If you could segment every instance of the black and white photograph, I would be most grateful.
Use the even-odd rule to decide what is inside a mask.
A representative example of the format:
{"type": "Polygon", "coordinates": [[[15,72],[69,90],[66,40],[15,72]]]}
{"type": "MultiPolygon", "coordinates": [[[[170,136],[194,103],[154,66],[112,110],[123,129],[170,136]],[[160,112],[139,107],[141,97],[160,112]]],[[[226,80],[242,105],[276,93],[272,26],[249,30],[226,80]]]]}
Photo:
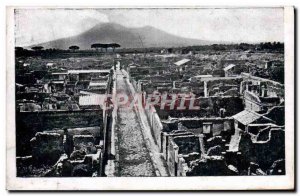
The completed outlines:
{"type": "Polygon", "coordinates": [[[96,189],[111,190],[158,189],[183,189],[191,187],[195,190],[254,189],[294,189],[294,55],[293,40],[294,7],[98,7],[7,7],[9,62],[7,66],[7,123],[7,159],[11,164],[7,165],[7,177],[9,189],[85,190],[96,189]],[[170,182],[165,188],[162,184],[170,182]]]}

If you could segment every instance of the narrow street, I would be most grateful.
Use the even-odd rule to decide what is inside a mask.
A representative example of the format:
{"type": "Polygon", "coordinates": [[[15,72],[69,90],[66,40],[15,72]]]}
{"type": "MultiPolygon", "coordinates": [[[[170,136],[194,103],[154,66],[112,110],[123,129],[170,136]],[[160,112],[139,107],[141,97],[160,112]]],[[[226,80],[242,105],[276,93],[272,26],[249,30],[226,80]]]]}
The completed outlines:
{"type": "MultiPolygon", "coordinates": [[[[151,160],[149,149],[147,149],[146,142],[143,135],[143,129],[138,117],[137,113],[135,108],[130,108],[126,106],[119,106],[117,114],[117,126],[115,134],[117,139],[116,148],[117,159],[116,176],[123,176],[121,177],[130,176],[147,176],[156,176],[155,169],[151,160]]],[[[129,97],[133,97],[125,77],[120,70],[116,70],[116,80],[117,94],[125,94],[129,97]]]]}

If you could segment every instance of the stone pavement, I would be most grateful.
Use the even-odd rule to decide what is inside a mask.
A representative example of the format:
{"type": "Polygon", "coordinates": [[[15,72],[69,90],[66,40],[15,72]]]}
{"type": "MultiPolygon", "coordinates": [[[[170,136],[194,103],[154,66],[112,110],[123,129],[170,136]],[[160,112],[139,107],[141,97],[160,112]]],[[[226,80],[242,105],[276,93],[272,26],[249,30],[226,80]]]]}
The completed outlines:
{"type": "MultiPolygon", "coordinates": [[[[135,108],[131,108],[124,106],[120,106],[118,109],[116,128],[115,135],[116,133],[116,168],[115,175],[118,176],[156,176],[155,169],[152,162],[149,151],[146,146],[146,142],[143,135],[142,125],[141,125],[135,108]]],[[[116,87],[117,89],[117,94],[122,93],[132,97],[131,91],[125,78],[121,71],[117,71],[117,75],[116,79],[117,83],[116,87]]]]}

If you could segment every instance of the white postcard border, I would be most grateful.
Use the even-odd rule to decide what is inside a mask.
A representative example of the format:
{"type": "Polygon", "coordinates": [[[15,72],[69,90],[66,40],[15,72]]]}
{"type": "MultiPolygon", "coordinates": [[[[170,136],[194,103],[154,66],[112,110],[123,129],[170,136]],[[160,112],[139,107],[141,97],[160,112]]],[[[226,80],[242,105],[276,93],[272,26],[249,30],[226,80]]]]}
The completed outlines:
{"type": "MultiPolygon", "coordinates": [[[[284,23],[285,33],[284,37],[285,55],[285,126],[286,133],[285,138],[286,171],[286,175],[282,176],[238,176],[184,177],[108,177],[88,178],[84,177],[78,178],[71,177],[67,178],[26,178],[16,177],[16,159],[15,120],[15,81],[14,58],[14,7],[7,7],[7,68],[6,72],[7,76],[7,90],[7,101],[6,105],[7,109],[6,129],[7,157],[6,181],[8,190],[271,190],[294,189],[294,173],[295,169],[294,160],[294,110],[294,95],[295,91],[294,86],[294,7],[284,7],[284,23]]],[[[194,8],[201,8],[199,7],[191,7],[194,8]]]]}

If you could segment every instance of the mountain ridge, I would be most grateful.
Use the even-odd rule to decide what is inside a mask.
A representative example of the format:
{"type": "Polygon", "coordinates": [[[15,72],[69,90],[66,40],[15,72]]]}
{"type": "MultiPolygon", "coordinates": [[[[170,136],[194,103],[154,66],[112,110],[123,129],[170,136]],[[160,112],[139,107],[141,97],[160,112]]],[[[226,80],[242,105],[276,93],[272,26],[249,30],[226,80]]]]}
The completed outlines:
{"type": "Polygon", "coordinates": [[[62,38],[51,41],[33,45],[31,46],[41,45],[45,48],[68,49],[68,47],[72,45],[76,45],[80,47],[80,49],[91,49],[91,44],[96,43],[119,43],[122,48],[139,48],[162,47],[176,47],[196,45],[205,45],[212,44],[215,42],[202,40],[186,38],[178,36],[168,33],[156,28],[151,26],[137,27],[129,28],[116,23],[100,23],[86,31],[77,35],[66,38],[62,38]]]}

